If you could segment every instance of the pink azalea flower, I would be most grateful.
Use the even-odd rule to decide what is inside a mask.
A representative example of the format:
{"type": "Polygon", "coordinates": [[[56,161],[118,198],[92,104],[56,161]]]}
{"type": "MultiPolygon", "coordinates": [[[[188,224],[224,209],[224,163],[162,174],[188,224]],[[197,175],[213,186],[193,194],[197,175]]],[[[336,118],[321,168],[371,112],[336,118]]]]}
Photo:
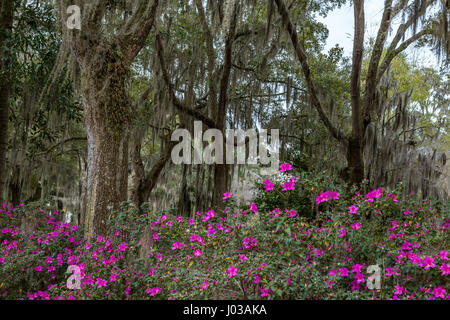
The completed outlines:
{"type": "Polygon", "coordinates": [[[351,225],[351,226],[353,230],[358,230],[362,225],[359,223],[357,222],[351,225]]]}
{"type": "Polygon", "coordinates": [[[450,273],[450,265],[445,263],[443,263],[440,268],[440,269],[442,272],[441,276],[442,275],[449,275],[450,273]]]}
{"type": "Polygon", "coordinates": [[[203,289],[203,290],[207,288],[209,286],[207,278],[205,278],[205,280],[203,284],[201,285],[201,289],[203,289]]]}
{"type": "Polygon", "coordinates": [[[279,168],[280,172],[284,172],[292,170],[292,165],[289,163],[284,163],[280,164],[279,168]]]}
{"type": "Polygon", "coordinates": [[[102,278],[97,278],[96,281],[97,287],[100,288],[105,287],[107,284],[107,280],[101,279],[102,278]]]}
{"type": "Polygon", "coordinates": [[[250,210],[254,212],[255,213],[257,213],[258,208],[257,207],[254,203],[250,203],[250,210]]]}
{"type": "Polygon", "coordinates": [[[355,273],[361,273],[362,265],[360,264],[356,264],[352,266],[352,272],[355,273]]]}
{"type": "Polygon", "coordinates": [[[316,198],[316,204],[319,204],[323,202],[327,202],[331,199],[339,200],[340,193],[328,190],[329,191],[323,192],[316,198]]]}
{"type": "Polygon", "coordinates": [[[270,180],[268,179],[264,181],[265,184],[264,189],[265,187],[265,192],[272,191],[274,186],[270,180]]]}
{"type": "Polygon", "coordinates": [[[348,207],[349,209],[348,213],[356,214],[358,209],[360,209],[355,205],[351,205],[353,206],[348,207]]]}
{"type": "Polygon", "coordinates": [[[239,255],[241,262],[243,262],[248,259],[246,255],[244,254],[239,254],[239,255]]]}
{"type": "Polygon", "coordinates": [[[403,287],[399,285],[396,285],[394,288],[394,294],[396,295],[400,295],[404,293],[406,293],[406,289],[403,287]]]}
{"type": "Polygon", "coordinates": [[[112,273],[110,277],[110,282],[113,282],[117,280],[119,275],[113,272],[112,273]]]}
{"type": "Polygon", "coordinates": [[[433,268],[437,265],[434,264],[434,258],[426,256],[422,259],[423,268],[424,266],[425,270],[427,270],[431,268],[433,268]]]}
{"type": "Polygon", "coordinates": [[[229,199],[233,197],[233,196],[232,192],[231,195],[229,192],[225,192],[223,198],[223,200],[229,199]]]}
{"type": "Polygon", "coordinates": [[[154,296],[161,291],[161,288],[157,287],[155,287],[151,289],[148,288],[144,291],[151,296],[154,296]]]}
{"type": "Polygon", "coordinates": [[[233,277],[237,275],[237,273],[238,269],[233,265],[231,265],[231,267],[226,270],[228,271],[226,271],[229,276],[229,277],[233,277]]]}
{"type": "Polygon", "coordinates": [[[260,289],[261,293],[261,297],[269,297],[272,292],[269,288],[264,287],[260,289]]]}
{"type": "Polygon", "coordinates": [[[121,244],[120,244],[118,248],[118,250],[122,252],[126,250],[127,246],[127,243],[125,242],[121,244]]]}
{"type": "Polygon", "coordinates": [[[359,283],[363,283],[365,281],[364,276],[362,273],[358,273],[355,275],[355,279],[359,285],[359,283]]]}
{"type": "Polygon", "coordinates": [[[198,249],[197,248],[194,252],[194,256],[197,257],[202,255],[202,251],[198,249]]]}
{"type": "Polygon", "coordinates": [[[447,289],[443,289],[442,286],[438,286],[440,287],[435,287],[433,291],[434,294],[436,298],[445,298],[446,290],[447,289]]]}
{"type": "Polygon", "coordinates": [[[282,191],[288,191],[295,190],[295,185],[297,181],[298,180],[294,177],[291,177],[288,182],[285,182],[282,186],[282,191]]]}
{"type": "Polygon", "coordinates": [[[339,275],[342,277],[347,277],[349,273],[348,269],[346,268],[340,268],[339,271],[339,275]]]}
{"type": "Polygon", "coordinates": [[[342,226],[341,225],[340,232],[338,235],[338,237],[344,237],[348,234],[347,233],[344,227],[342,226]]]}
{"type": "Polygon", "coordinates": [[[209,210],[205,215],[204,217],[203,215],[202,221],[205,222],[211,219],[215,216],[215,214],[214,210],[209,210]]]}

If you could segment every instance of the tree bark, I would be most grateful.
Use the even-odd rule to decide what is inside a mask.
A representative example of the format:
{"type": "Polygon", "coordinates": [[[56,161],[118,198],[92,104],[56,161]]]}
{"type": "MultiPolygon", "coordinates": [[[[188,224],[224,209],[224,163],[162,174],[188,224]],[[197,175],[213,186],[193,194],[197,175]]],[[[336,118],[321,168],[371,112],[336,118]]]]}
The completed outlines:
{"type": "Polygon", "coordinates": [[[11,64],[11,55],[3,50],[4,47],[8,46],[7,42],[9,38],[9,32],[11,32],[14,18],[14,5],[13,1],[7,0],[1,0],[0,3],[0,204],[3,202],[6,182],[6,160],[8,140],[9,105],[9,100],[11,81],[10,62],[11,64]]]}
{"type": "Polygon", "coordinates": [[[118,186],[119,196],[120,202],[127,201],[128,199],[128,186],[129,152],[128,153],[129,146],[129,140],[130,136],[128,129],[121,144],[120,155],[120,166],[118,186]]]}
{"type": "Polygon", "coordinates": [[[126,91],[126,82],[128,78],[128,72],[126,68],[120,61],[116,61],[111,50],[106,49],[104,55],[105,63],[101,64],[95,60],[82,70],[81,84],[85,113],[85,123],[88,135],[88,195],[86,215],[85,219],[87,236],[95,233],[105,235],[107,231],[106,223],[111,208],[117,209],[121,200],[117,183],[120,179],[120,146],[125,139],[130,117],[129,113],[130,107],[129,98],[126,91]]]}
{"type": "Polygon", "coordinates": [[[105,30],[104,25],[108,2],[104,0],[93,0],[85,3],[82,12],[82,23],[81,30],[70,30],[66,28],[67,14],[67,7],[71,4],[69,0],[58,0],[57,5],[60,16],[64,39],[68,44],[80,67],[81,73],[81,90],[85,114],[85,121],[88,143],[88,167],[87,194],[85,218],[85,237],[95,234],[107,235],[107,223],[108,215],[111,208],[117,208],[122,197],[119,193],[118,183],[120,179],[120,153],[130,121],[131,106],[126,87],[132,62],[145,44],[146,39],[153,25],[159,2],[158,0],[150,1],[140,0],[137,4],[133,15],[126,17],[115,33],[109,37],[104,35],[105,30]]]}
{"type": "Polygon", "coordinates": [[[347,159],[350,177],[350,183],[356,184],[361,182],[364,177],[364,168],[362,152],[362,146],[363,136],[361,128],[361,96],[360,92],[361,80],[361,72],[364,44],[364,25],[365,21],[364,14],[364,0],[354,0],[354,8],[355,30],[353,52],[353,63],[352,68],[351,91],[352,113],[352,133],[348,144],[347,155],[347,159]]]}

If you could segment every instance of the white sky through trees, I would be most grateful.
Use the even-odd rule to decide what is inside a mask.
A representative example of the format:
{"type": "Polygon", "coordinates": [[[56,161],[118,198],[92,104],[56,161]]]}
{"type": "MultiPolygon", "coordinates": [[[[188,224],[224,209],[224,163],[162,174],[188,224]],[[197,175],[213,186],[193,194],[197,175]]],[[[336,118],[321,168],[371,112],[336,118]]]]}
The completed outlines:
{"type": "MultiPolygon", "coordinates": [[[[329,31],[329,35],[325,49],[328,50],[337,44],[344,49],[345,55],[351,57],[353,48],[354,20],[353,6],[348,4],[331,12],[330,12],[326,18],[319,17],[318,20],[326,25],[329,31]]],[[[376,37],[380,21],[382,17],[384,4],[384,0],[365,0],[365,6],[366,28],[365,39],[366,41],[371,37],[376,37]]],[[[438,69],[438,63],[436,58],[430,50],[426,48],[421,48],[420,50],[414,49],[414,44],[404,51],[413,62],[438,69]]],[[[392,25],[396,27],[402,22],[397,19],[392,25]]],[[[391,36],[388,40],[393,37],[391,32],[391,36]]]]}

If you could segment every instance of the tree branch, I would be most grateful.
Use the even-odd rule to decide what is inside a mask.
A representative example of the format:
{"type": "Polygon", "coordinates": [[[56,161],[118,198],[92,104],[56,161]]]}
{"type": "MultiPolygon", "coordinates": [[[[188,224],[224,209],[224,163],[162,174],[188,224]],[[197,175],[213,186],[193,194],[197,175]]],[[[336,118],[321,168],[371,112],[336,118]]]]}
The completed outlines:
{"type": "Polygon", "coordinates": [[[139,6],[136,12],[124,25],[119,37],[121,46],[121,50],[127,60],[131,63],[145,44],[145,40],[150,32],[155,20],[157,9],[159,4],[159,0],[154,0],[152,4],[150,1],[145,0],[140,2],[139,6]]]}
{"type": "Polygon", "coordinates": [[[285,26],[287,31],[289,35],[298,59],[301,65],[303,74],[306,80],[308,92],[311,98],[312,104],[318,112],[320,117],[322,121],[330,132],[333,137],[345,145],[349,144],[346,136],[332,124],[322,107],[317,95],[316,91],[311,74],[311,72],[304,49],[298,39],[297,33],[290,19],[289,13],[283,1],[284,0],[274,0],[277,5],[279,13],[282,17],[282,21],[285,26]]]}
{"type": "Polygon", "coordinates": [[[352,117],[352,131],[353,139],[360,139],[361,134],[361,99],[360,95],[361,77],[361,72],[364,44],[365,19],[364,12],[364,0],[354,0],[354,9],[355,29],[353,49],[352,75],[351,82],[352,117]]]}
{"type": "Polygon", "coordinates": [[[172,83],[170,80],[166,66],[164,56],[164,48],[161,39],[161,37],[157,29],[156,36],[156,45],[157,53],[164,81],[168,89],[170,98],[174,106],[181,111],[186,113],[201,121],[209,127],[211,128],[215,128],[216,124],[214,121],[197,110],[190,108],[180,101],[176,96],[174,92],[174,88],[172,83]]]}

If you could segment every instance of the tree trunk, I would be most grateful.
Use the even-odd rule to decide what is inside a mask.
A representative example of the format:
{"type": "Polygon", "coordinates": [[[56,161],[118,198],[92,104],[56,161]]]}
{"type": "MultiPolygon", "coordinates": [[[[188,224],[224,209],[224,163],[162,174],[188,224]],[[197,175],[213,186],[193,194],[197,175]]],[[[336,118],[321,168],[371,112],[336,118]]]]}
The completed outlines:
{"type": "Polygon", "coordinates": [[[21,200],[22,188],[23,182],[21,177],[20,166],[14,166],[12,170],[12,175],[11,179],[9,183],[9,188],[11,195],[11,202],[13,206],[17,206],[20,204],[21,200]]]}
{"type": "Polygon", "coordinates": [[[14,14],[14,5],[13,1],[7,0],[2,0],[0,3],[0,203],[3,203],[4,189],[6,182],[6,159],[8,139],[9,104],[10,87],[11,83],[10,63],[11,55],[3,50],[4,47],[9,47],[7,40],[9,39],[8,34],[12,29],[14,14]]]}
{"type": "Polygon", "coordinates": [[[126,68],[118,61],[113,58],[113,52],[107,51],[102,65],[98,60],[82,69],[82,80],[81,85],[85,114],[85,122],[88,140],[88,177],[87,204],[85,220],[85,232],[87,237],[94,234],[107,235],[107,220],[112,208],[117,210],[121,197],[116,183],[120,180],[120,155],[121,145],[125,138],[130,118],[129,112],[130,108],[129,99],[126,90],[126,82],[128,75],[126,68]]]}
{"type": "Polygon", "coordinates": [[[348,140],[347,156],[349,172],[350,183],[357,184],[363,180],[364,176],[364,168],[362,152],[363,132],[361,129],[361,96],[360,92],[361,80],[361,73],[364,44],[364,25],[365,21],[364,12],[364,0],[354,0],[354,8],[355,30],[353,52],[352,74],[351,85],[352,119],[352,132],[351,136],[348,140]]]}
{"type": "Polygon", "coordinates": [[[364,178],[364,170],[361,146],[359,138],[354,139],[350,137],[349,141],[347,153],[347,160],[348,164],[349,174],[348,178],[349,178],[348,182],[352,184],[357,184],[361,182],[364,178]]]}
{"type": "Polygon", "coordinates": [[[130,136],[129,132],[127,132],[121,144],[120,156],[120,169],[118,185],[119,197],[121,202],[128,200],[128,180],[129,156],[128,152],[129,146],[129,140],[130,136]]]}
{"type": "Polygon", "coordinates": [[[223,211],[224,207],[223,198],[224,193],[227,191],[227,180],[228,166],[225,164],[216,164],[214,167],[214,205],[218,211],[219,215],[223,215],[223,211]]]}
{"type": "Polygon", "coordinates": [[[6,181],[6,159],[8,140],[8,130],[9,108],[9,82],[6,78],[6,76],[0,76],[0,203],[2,203],[5,198],[3,196],[4,192],[4,188],[6,181]]]}

